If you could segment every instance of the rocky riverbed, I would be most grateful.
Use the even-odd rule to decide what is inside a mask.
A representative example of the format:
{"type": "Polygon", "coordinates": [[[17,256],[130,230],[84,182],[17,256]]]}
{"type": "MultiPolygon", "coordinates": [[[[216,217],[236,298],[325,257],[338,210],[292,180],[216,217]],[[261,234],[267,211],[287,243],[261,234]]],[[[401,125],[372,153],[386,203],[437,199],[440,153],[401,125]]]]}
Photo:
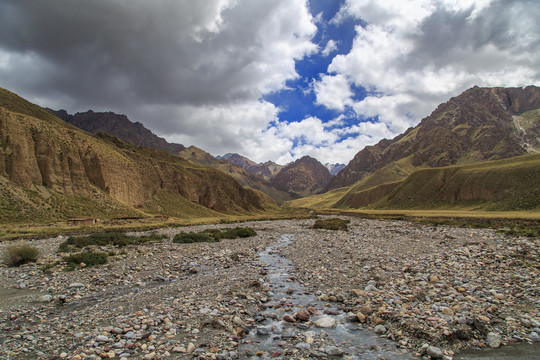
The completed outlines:
{"type": "Polygon", "coordinates": [[[163,242],[113,249],[116,253],[107,264],[64,272],[59,265],[43,271],[43,265],[58,261],[57,249],[64,237],[29,241],[43,254],[37,264],[29,264],[16,268],[0,267],[0,357],[10,359],[60,358],[71,359],[173,359],[251,359],[368,358],[374,356],[385,358],[460,358],[459,350],[466,348],[495,348],[508,344],[540,341],[540,264],[539,239],[507,237],[487,229],[468,229],[393,221],[382,221],[351,218],[348,231],[312,230],[313,220],[264,221],[245,224],[258,231],[255,237],[210,243],[175,244],[170,241],[177,232],[226,227],[221,225],[159,230],[166,238],[163,242]],[[362,337],[362,345],[354,342],[362,337]]]}

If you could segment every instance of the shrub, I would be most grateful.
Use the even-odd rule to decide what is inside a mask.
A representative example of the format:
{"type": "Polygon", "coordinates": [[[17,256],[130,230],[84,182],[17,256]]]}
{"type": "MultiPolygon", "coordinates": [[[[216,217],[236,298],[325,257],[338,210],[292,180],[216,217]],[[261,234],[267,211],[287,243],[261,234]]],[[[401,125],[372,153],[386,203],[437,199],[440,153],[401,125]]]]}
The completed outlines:
{"type": "Polygon", "coordinates": [[[129,245],[135,245],[150,242],[161,241],[166,236],[154,234],[140,236],[129,236],[123,233],[97,233],[86,236],[72,236],[59,245],[59,252],[65,252],[74,251],[75,248],[80,249],[90,246],[106,246],[110,245],[118,247],[123,247],[129,245]]]}
{"type": "Polygon", "coordinates": [[[234,229],[237,236],[241,238],[245,238],[255,236],[257,235],[255,231],[251,228],[247,227],[238,227],[234,229]]]}
{"type": "Polygon", "coordinates": [[[27,243],[23,243],[25,244],[14,245],[6,247],[4,251],[4,261],[8,266],[13,267],[19,266],[31,262],[36,262],[38,258],[39,254],[39,250],[32,246],[27,243]]]}
{"type": "Polygon", "coordinates": [[[350,222],[350,220],[346,220],[338,218],[331,218],[329,219],[320,219],[316,220],[312,228],[315,229],[339,230],[347,230],[348,226],[347,226],[350,222]]]}
{"type": "Polygon", "coordinates": [[[215,242],[219,241],[224,238],[229,239],[235,239],[239,237],[243,238],[248,237],[255,236],[256,232],[252,229],[248,227],[237,227],[235,228],[226,228],[221,230],[215,229],[208,229],[198,233],[191,232],[189,233],[185,233],[183,232],[176,235],[173,239],[173,243],[184,243],[207,242],[215,242]]]}
{"type": "Polygon", "coordinates": [[[183,232],[174,236],[173,241],[173,243],[187,243],[206,242],[210,242],[215,241],[213,237],[206,233],[196,233],[192,232],[188,233],[183,233],[183,232]]]}
{"type": "Polygon", "coordinates": [[[223,229],[223,237],[229,239],[244,238],[254,236],[256,235],[256,231],[251,228],[247,227],[237,227],[235,228],[229,228],[223,229]]]}
{"type": "Polygon", "coordinates": [[[68,269],[72,269],[78,266],[82,263],[89,267],[106,263],[108,258],[108,254],[104,252],[94,252],[88,251],[84,252],[72,254],[63,258],[67,265],[68,269]]]}
{"type": "Polygon", "coordinates": [[[230,228],[226,228],[222,230],[223,238],[230,239],[235,239],[238,237],[236,232],[234,229],[230,228]]]}
{"type": "Polygon", "coordinates": [[[219,240],[223,239],[223,234],[220,230],[216,229],[207,229],[202,232],[205,233],[209,235],[214,238],[215,241],[219,241],[219,240]]]}

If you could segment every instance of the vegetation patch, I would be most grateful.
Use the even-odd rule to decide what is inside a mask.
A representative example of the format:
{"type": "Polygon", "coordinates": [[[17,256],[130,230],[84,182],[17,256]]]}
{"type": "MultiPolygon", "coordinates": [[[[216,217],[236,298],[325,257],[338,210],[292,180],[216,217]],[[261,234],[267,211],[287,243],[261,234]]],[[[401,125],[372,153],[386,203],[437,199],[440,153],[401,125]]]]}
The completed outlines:
{"type": "Polygon", "coordinates": [[[71,236],[59,246],[58,252],[67,252],[74,251],[91,246],[110,246],[123,247],[129,245],[136,245],[163,240],[165,236],[155,234],[139,236],[129,236],[123,233],[116,233],[98,233],[85,236],[71,236]]]}
{"type": "Polygon", "coordinates": [[[83,252],[77,253],[67,256],[63,257],[63,259],[66,264],[66,270],[73,270],[78,267],[82,264],[86,267],[90,267],[98,265],[107,263],[108,257],[108,253],[104,252],[98,252],[87,251],[83,252]]]}
{"type": "Polygon", "coordinates": [[[346,230],[348,229],[348,225],[350,222],[350,220],[343,219],[337,218],[331,218],[329,219],[320,219],[316,220],[312,228],[315,229],[339,230],[346,230]]]}
{"type": "Polygon", "coordinates": [[[215,242],[220,240],[216,240],[213,236],[208,233],[200,232],[201,233],[196,233],[192,232],[186,233],[182,232],[174,236],[173,241],[175,243],[185,243],[208,242],[215,242]]]}
{"type": "Polygon", "coordinates": [[[208,229],[198,233],[191,232],[187,233],[183,232],[178,234],[174,236],[173,241],[175,243],[185,243],[208,242],[217,242],[223,239],[231,239],[251,237],[256,235],[256,231],[251,228],[247,227],[235,227],[237,228],[213,229],[208,229]]]}
{"type": "Polygon", "coordinates": [[[519,237],[517,236],[534,237],[540,237],[540,225],[531,225],[527,226],[516,226],[514,227],[501,229],[497,230],[498,233],[502,233],[509,236],[514,236],[519,237]]]}
{"type": "Polygon", "coordinates": [[[11,267],[17,267],[26,263],[32,262],[36,262],[39,256],[39,250],[32,246],[27,243],[22,244],[9,246],[5,248],[3,256],[5,264],[11,267]]]}

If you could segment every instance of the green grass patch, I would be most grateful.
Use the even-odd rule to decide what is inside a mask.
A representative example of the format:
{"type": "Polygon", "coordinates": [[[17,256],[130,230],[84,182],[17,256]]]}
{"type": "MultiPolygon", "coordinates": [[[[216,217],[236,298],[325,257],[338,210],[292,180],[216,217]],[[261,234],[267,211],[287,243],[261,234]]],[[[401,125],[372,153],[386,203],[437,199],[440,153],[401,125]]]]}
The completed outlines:
{"type": "Polygon", "coordinates": [[[107,263],[109,255],[105,252],[98,252],[87,251],[73,254],[63,257],[63,259],[66,264],[66,270],[72,270],[78,267],[80,267],[81,263],[84,263],[86,267],[90,267],[107,263]]]}
{"type": "Polygon", "coordinates": [[[39,250],[32,246],[27,243],[23,243],[25,244],[14,245],[6,247],[4,251],[3,258],[5,264],[11,267],[17,267],[26,263],[32,262],[36,262],[39,256],[39,250]]]}
{"type": "Polygon", "coordinates": [[[331,218],[329,219],[320,219],[316,220],[312,228],[315,229],[338,230],[346,230],[348,229],[348,225],[350,222],[350,220],[343,219],[337,218],[331,218]]]}
{"type": "Polygon", "coordinates": [[[162,241],[166,236],[154,234],[139,236],[129,236],[123,233],[116,233],[112,232],[110,233],[98,233],[85,236],[71,236],[59,246],[58,252],[68,252],[73,251],[91,246],[110,246],[123,247],[129,245],[137,245],[152,242],[162,241]]]}
{"type": "Polygon", "coordinates": [[[251,228],[247,227],[235,227],[237,228],[213,229],[208,229],[198,233],[190,232],[188,233],[182,232],[174,236],[173,241],[175,243],[185,243],[208,242],[217,242],[224,238],[227,239],[246,238],[249,237],[256,236],[256,231],[251,228]]]}

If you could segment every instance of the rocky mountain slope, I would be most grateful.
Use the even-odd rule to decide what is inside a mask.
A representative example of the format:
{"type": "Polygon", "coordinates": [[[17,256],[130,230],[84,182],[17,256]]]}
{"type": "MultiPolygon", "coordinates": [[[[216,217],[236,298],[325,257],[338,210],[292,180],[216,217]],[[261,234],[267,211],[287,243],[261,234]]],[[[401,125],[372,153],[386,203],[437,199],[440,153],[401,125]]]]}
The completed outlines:
{"type": "MultiPolygon", "coordinates": [[[[269,196],[280,206],[283,202],[293,199],[286,191],[278,189],[262,177],[260,177],[244,168],[238,166],[225,160],[219,160],[208,153],[194,146],[191,146],[177,153],[179,156],[194,163],[205,166],[209,166],[219,170],[231,176],[241,184],[242,186],[261,191],[269,196]]],[[[249,161],[249,159],[243,158],[249,161]]]]}
{"type": "Polygon", "coordinates": [[[303,197],[318,193],[328,185],[333,177],[325,166],[315,159],[308,156],[304,156],[283,168],[280,172],[271,179],[269,182],[277,188],[288,192],[292,197],[296,198],[303,197]]]}
{"type": "Polygon", "coordinates": [[[264,163],[257,163],[245,157],[235,153],[228,153],[222,156],[215,157],[220,160],[224,160],[248,171],[251,173],[267,180],[269,180],[279,172],[284,166],[275,163],[271,161],[268,161],[264,163]]]}
{"type": "Polygon", "coordinates": [[[1,221],[51,220],[84,215],[90,216],[145,215],[141,212],[185,216],[209,215],[215,212],[239,213],[263,209],[271,200],[259,192],[243,188],[231,177],[217,170],[197,165],[162,151],[135,146],[105,134],[91,135],[70,125],[43,109],[0,87],[0,176],[1,188],[0,199],[1,221]]]}
{"type": "Polygon", "coordinates": [[[442,104],[429,116],[423,119],[418,126],[409,129],[403,134],[391,140],[384,139],[374,146],[369,146],[360,151],[350,162],[332,181],[326,190],[349,186],[372,175],[365,188],[403,179],[417,169],[425,167],[439,167],[460,164],[476,163],[488,160],[502,159],[540,151],[540,125],[538,109],[540,109],[540,88],[531,85],[525,88],[472,88],[442,104]]]}
{"type": "Polygon", "coordinates": [[[95,112],[90,110],[83,113],[78,113],[71,115],[64,110],[55,111],[50,110],[56,115],[65,121],[81,129],[91,133],[103,132],[138,146],[142,146],[166,151],[174,154],[186,148],[180,144],[169,143],[163,138],[159,137],[153,133],[142,124],[138,122],[133,123],[126,115],[122,115],[111,112],[95,112]]]}

